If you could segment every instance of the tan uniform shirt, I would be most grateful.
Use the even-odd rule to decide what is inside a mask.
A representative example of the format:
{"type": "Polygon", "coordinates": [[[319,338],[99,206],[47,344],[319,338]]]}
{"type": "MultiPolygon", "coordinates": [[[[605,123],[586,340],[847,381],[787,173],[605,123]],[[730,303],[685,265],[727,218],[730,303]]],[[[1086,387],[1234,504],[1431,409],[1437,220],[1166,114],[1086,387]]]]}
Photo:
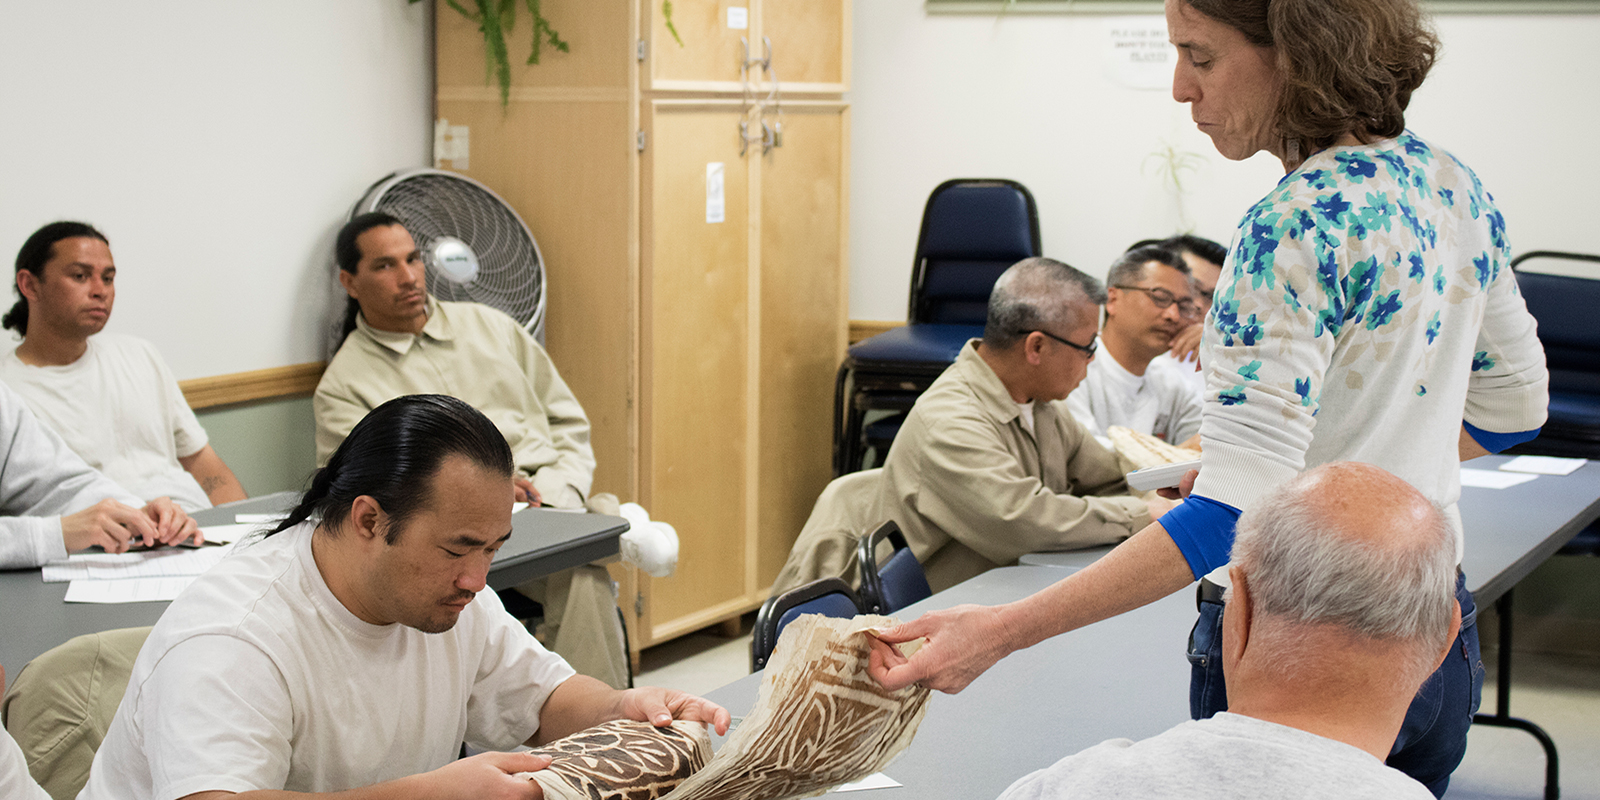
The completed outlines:
{"type": "Polygon", "coordinates": [[[882,498],[933,582],[947,586],[997,566],[1011,564],[1026,553],[1087,547],[1121,541],[1151,522],[1144,500],[1123,495],[1128,491],[1115,455],[1103,447],[1057,402],[1035,402],[1033,433],[1024,428],[1019,407],[996,375],[977,353],[974,340],[966,345],[954,364],[919,398],[889,451],[882,474],[882,498]]]}
{"type": "Polygon", "coordinates": [[[579,403],[560,377],[548,355],[520,325],[500,311],[477,303],[441,301],[428,297],[429,319],[419,335],[374,330],[358,314],[357,325],[328,365],[314,395],[318,463],[323,465],[360,419],[379,404],[402,395],[425,393],[450,394],[484,412],[507,439],[518,471],[529,476],[546,503],[562,507],[579,507],[590,492],[595,460],[589,440],[589,423],[579,403]]]}

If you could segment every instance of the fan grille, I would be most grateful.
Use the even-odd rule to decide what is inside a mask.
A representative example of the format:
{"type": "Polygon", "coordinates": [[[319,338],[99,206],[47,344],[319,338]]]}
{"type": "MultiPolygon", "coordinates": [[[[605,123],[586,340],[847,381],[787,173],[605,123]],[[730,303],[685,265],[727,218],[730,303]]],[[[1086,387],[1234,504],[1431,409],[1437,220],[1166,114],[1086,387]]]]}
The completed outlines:
{"type": "Polygon", "coordinates": [[[425,255],[427,290],[440,299],[480,302],[503,311],[531,330],[541,327],[543,267],[537,247],[519,218],[495,195],[475,183],[442,172],[406,176],[387,187],[371,205],[371,209],[391,214],[403,223],[425,255]],[[433,263],[431,242],[449,235],[467,242],[480,262],[477,274],[469,283],[459,283],[448,277],[433,263]]]}

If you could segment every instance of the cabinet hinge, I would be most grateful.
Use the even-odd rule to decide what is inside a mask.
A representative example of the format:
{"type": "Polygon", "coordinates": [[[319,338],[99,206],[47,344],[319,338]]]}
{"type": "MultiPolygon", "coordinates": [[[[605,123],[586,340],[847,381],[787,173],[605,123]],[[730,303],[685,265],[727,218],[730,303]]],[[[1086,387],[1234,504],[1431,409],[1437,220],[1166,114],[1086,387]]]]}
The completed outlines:
{"type": "Polygon", "coordinates": [[[639,62],[643,62],[647,59],[648,45],[646,39],[639,39],[636,44],[636,57],[639,62]]]}
{"type": "Polygon", "coordinates": [[[636,594],[634,605],[635,613],[636,617],[641,617],[644,613],[644,596],[641,594],[636,594]]]}
{"type": "Polygon", "coordinates": [[[644,152],[646,148],[646,142],[647,140],[646,133],[641,130],[636,133],[636,147],[639,152],[644,152]]]}

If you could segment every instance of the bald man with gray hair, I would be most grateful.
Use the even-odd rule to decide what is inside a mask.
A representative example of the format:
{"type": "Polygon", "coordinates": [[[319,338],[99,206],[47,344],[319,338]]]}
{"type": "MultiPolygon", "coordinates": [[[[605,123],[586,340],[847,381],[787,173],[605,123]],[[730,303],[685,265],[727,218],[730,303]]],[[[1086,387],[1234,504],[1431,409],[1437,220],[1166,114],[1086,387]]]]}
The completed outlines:
{"type": "Polygon", "coordinates": [[[1053,258],[1029,258],[1012,265],[992,287],[983,338],[969,341],[952,364],[915,403],[880,469],[844,476],[825,489],[773,588],[774,594],[828,575],[855,581],[855,541],[888,520],[897,522],[936,592],[1031,552],[1079,548],[1120,542],[1171,506],[1168,500],[1130,497],[1116,458],[1079,424],[1061,402],[1081,381],[1096,350],[1103,288],[1097,280],[1053,258]]]}
{"type": "MultiPolygon", "coordinates": [[[[1417,798],[1433,798],[1427,787],[1385,762],[1400,746],[1408,707],[1453,646],[1461,623],[1453,530],[1439,509],[1408,484],[1376,466],[1338,461],[1301,474],[1240,517],[1233,553],[1220,648],[1230,709],[1137,743],[1124,739],[1107,741],[1021,779],[1002,796],[1008,800],[1052,797],[1417,798]]],[[[1439,714],[1473,714],[1464,706],[1441,709],[1439,714]]]]}

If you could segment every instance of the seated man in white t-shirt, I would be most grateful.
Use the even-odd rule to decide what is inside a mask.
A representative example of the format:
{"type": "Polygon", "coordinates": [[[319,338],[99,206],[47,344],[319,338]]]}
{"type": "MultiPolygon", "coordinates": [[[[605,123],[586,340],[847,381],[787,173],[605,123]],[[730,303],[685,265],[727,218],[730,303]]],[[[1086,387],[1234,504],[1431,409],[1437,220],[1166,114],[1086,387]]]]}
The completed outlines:
{"type": "Polygon", "coordinates": [[[505,439],[485,416],[457,398],[409,394],[381,404],[359,422],[316,474],[300,503],[272,534],[246,543],[189,587],[164,613],[139,653],[123,700],[94,761],[82,799],[211,800],[234,794],[279,798],[278,792],[347,793],[350,798],[538,798],[538,787],[511,775],[544,768],[549,759],[501,751],[548,742],[606,721],[626,718],[667,726],[674,718],[705,722],[724,734],[730,719],[722,707],[684,693],[654,688],[618,690],[575,672],[505,611],[494,591],[483,591],[492,557],[510,535],[514,460],[505,439]],[[488,753],[457,760],[463,742],[488,753]]]}
{"type": "Polygon", "coordinates": [[[1462,617],[1455,596],[1455,533],[1440,511],[1410,485],[1375,466],[1339,461],[1304,473],[1243,514],[1238,521],[1222,640],[1229,710],[1204,720],[1188,721],[1142,742],[1113,738],[1020,779],[1002,796],[1008,800],[1061,797],[1207,798],[1433,798],[1427,787],[1385,763],[1413,697],[1453,644],[1462,617]]]}
{"type": "Polygon", "coordinates": [[[1162,240],[1146,240],[1135,245],[1129,250],[1148,244],[1159,244],[1179,254],[1189,268],[1191,280],[1200,309],[1200,319],[1174,337],[1169,353],[1156,361],[1173,360],[1187,381],[1200,393],[1205,390],[1205,377],[1199,361],[1199,352],[1204,318],[1212,308],[1214,291],[1220,277],[1227,254],[1227,248],[1212,240],[1192,234],[1181,234],[1162,240]]]}
{"type": "Polygon", "coordinates": [[[164,361],[150,343],[130,336],[102,332],[114,307],[116,270],[106,237],[93,227],[80,222],[57,222],[44,226],[25,242],[17,258],[16,285],[20,298],[2,322],[23,336],[21,344],[0,358],[0,378],[20,394],[37,417],[62,437],[77,455],[140,498],[170,497],[181,508],[192,511],[247,497],[238,480],[214,450],[164,361]]]}
{"type": "Polygon", "coordinates": [[[1157,358],[1171,349],[1173,338],[1201,317],[1193,292],[1188,267],[1176,252],[1160,246],[1143,246],[1124,253],[1108,270],[1105,321],[1101,331],[1102,354],[1091,363],[1085,378],[1066,400],[1068,408],[1084,427],[1103,437],[1110,426],[1121,426],[1158,437],[1174,445],[1197,445],[1202,403],[1200,393],[1184,380],[1175,361],[1157,358]]]}

